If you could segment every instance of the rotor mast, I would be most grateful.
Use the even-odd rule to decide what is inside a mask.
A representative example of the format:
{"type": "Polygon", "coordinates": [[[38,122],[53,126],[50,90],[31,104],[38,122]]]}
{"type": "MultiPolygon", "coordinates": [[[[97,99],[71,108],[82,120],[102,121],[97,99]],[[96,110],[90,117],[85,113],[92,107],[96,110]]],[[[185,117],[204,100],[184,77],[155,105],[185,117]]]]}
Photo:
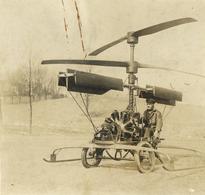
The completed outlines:
{"type": "Polygon", "coordinates": [[[138,78],[134,75],[138,72],[138,68],[135,63],[134,58],[134,52],[135,44],[139,43],[138,42],[138,37],[131,35],[134,33],[130,32],[129,31],[128,36],[127,42],[130,46],[130,59],[129,66],[128,66],[126,71],[128,74],[129,93],[129,99],[128,110],[130,111],[134,111],[134,88],[135,82],[137,79],[138,78]]]}
{"type": "MultiPolygon", "coordinates": [[[[127,42],[130,46],[130,62],[99,60],[70,60],[72,59],[64,60],[46,60],[41,63],[44,64],[54,64],[58,63],[63,64],[71,64],[94,65],[102,66],[123,67],[127,67],[126,71],[128,75],[129,100],[129,103],[127,109],[131,111],[134,111],[134,90],[139,89],[135,84],[137,77],[134,75],[138,72],[138,68],[148,68],[159,69],[163,70],[172,71],[188,74],[202,77],[204,78],[205,76],[200,74],[192,73],[187,72],[164,67],[159,67],[145,64],[141,64],[135,61],[134,60],[134,50],[135,44],[139,43],[138,42],[138,38],[160,32],[161,31],[180,25],[188,23],[196,22],[197,20],[193,18],[187,17],[185,18],[181,18],[161,23],[139,30],[131,32],[129,32],[125,35],[120,38],[109,43],[97,49],[89,54],[89,56],[95,56],[112,47],[117,44],[121,43],[123,41],[127,40],[127,42]]],[[[123,82],[117,82],[116,85],[118,88],[119,86],[123,82]]],[[[110,87],[109,90],[111,89],[110,87]]]]}

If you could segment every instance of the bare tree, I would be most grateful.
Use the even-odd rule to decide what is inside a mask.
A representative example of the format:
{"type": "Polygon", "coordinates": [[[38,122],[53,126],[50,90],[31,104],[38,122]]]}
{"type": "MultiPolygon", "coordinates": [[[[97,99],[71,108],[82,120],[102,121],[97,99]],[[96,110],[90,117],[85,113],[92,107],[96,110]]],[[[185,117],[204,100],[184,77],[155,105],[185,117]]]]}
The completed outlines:
{"type": "Polygon", "coordinates": [[[34,100],[36,96],[37,98],[38,96],[38,100],[41,100],[42,95],[43,97],[44,90],[44,86],[46,82],[46,80],[47,74],[46,69],[41,69],[39,65],[37,65],[33,68],[32,73],[32,89],[34,100]]]}
{"type": "Polygon", "coordinates": [[[13,99],[14,96],[17,96],[19,100],[19,103],[21,103],[21,97],[23,96],[28,97],[29,101],[30,101],[29,97],[32,96],[33,101],[37,100],[41,100],[42,96],[46,99],[50,97],[53,98],[57,98],[61,97],[58,89],[56,75],[49,75],[47,71],[47,69],[39,67],[41,66],[37,64],[34,65],[29,59],[29,66],[22,66],[10,74],[8,80],[9,87],[8,88],[7,95],[11,97],[13,99]]]}
{"type": "Polygon", "coordinates": [[[3,124],[3,116],[2,105],[3,103],[2,104],[3,96],[3,89],[2,91],[3,85],[3,81],[0,77],[0,128],[3,124]]]}
{"type": "Polygon", "coordinates": [[[29,77],[28,82],[29,80],[28,85],[28,89],[29,103],[30,117],[29,124],[30,134],[32,134],[32,117],[33,113],[32,104],[32,66],[31,57],[29,60],[29,77]]]}

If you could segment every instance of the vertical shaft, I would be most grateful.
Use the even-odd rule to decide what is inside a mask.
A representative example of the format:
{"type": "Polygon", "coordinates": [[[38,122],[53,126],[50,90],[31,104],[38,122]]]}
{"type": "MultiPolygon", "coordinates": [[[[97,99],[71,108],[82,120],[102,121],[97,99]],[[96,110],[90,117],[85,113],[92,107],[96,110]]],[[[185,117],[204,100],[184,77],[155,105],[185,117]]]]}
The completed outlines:
{"type": "MultiPolygon", "coordinates": [[[[130,44],[130,63],[128,69],[127,73],[128,72],[129,73],[128,78],[128,84],[130,85],[134,85],[135,83],[135,78],[134,71],[135,73],[134,68],[135,70],[134,63],[134,50],[135,44],[131,43],[133,44],[130,44]]],[[[134,90],[132,86],[130,86],[129,89],[129,102],[128,109],[131,111],[135,110],[134,109],[134,90]]]]}
{"type": "MultiPolygon", "coordinates": [[[[132,111],[134,110],[134,90],[132,86],[129,86],[129,102],[128,109],[132,111]]],[[[129,84],[132,84],[130,85],[134,84],[135,80],[135,75],[132,73],[130,73],[128,77],[129,79],[129,84]]]]}
{"type": "Polygon", "coordinates": [[[128,77],[129,91],[129,103],[128,108],[130,111],[134,111],[134,86],[136,78],[135,74],[136,74],[138,70],[138,66],[136,64],[134,60],[134,48],[136,43],[137,45],[138,41],[138,37],[134,36],[133,37],[133,32],[128,32],[128,37],[127,42],[130,46],[130,62],[128,67],[127,68],[128,77]]]}

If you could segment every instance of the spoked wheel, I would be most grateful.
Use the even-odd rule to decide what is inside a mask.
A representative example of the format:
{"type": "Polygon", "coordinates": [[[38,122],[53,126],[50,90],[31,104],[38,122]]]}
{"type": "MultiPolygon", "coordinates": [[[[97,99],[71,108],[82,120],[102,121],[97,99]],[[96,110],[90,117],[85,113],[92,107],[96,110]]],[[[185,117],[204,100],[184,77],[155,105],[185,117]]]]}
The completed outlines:
{"type": "Polygon", "coordinates": [[[102,159],[103,149],[97,148],[83,148],[82,150],[81,157],[82,163],[85,168],[96,167],[99,165],[102,159]]]}
{"type": "MultiPolygon", "coordinates": [[[[142,149],[140,150],[139,150],[135,153],[135,157],[139,171],[142,173],[147,173],[153,171],[155,164],[155,153],[151,151],[147,151],[142,149]]],[[[152,148],[152,146],[147,142],[142,142],[138,144],[138,146],[148,148],[152,148]]]]}

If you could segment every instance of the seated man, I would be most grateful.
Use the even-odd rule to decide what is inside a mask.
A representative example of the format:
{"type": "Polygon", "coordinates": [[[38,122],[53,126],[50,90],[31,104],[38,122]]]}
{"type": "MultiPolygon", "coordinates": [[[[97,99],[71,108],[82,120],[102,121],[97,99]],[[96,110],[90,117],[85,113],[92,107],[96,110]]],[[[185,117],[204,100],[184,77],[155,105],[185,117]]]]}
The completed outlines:
{"type": "Polygon", "coordinates": [[[147,108],[144,112],[144,114],[142,120],[142,121],[144,125],[144,138],[153,138],[153,135],[155,138],[159,138],[160,136],[161,129],[163,125],[162,116],[161,112],[157,110],[154,108],[155,100],[153,99],[146,99],[147,107],[147,108]]]}

